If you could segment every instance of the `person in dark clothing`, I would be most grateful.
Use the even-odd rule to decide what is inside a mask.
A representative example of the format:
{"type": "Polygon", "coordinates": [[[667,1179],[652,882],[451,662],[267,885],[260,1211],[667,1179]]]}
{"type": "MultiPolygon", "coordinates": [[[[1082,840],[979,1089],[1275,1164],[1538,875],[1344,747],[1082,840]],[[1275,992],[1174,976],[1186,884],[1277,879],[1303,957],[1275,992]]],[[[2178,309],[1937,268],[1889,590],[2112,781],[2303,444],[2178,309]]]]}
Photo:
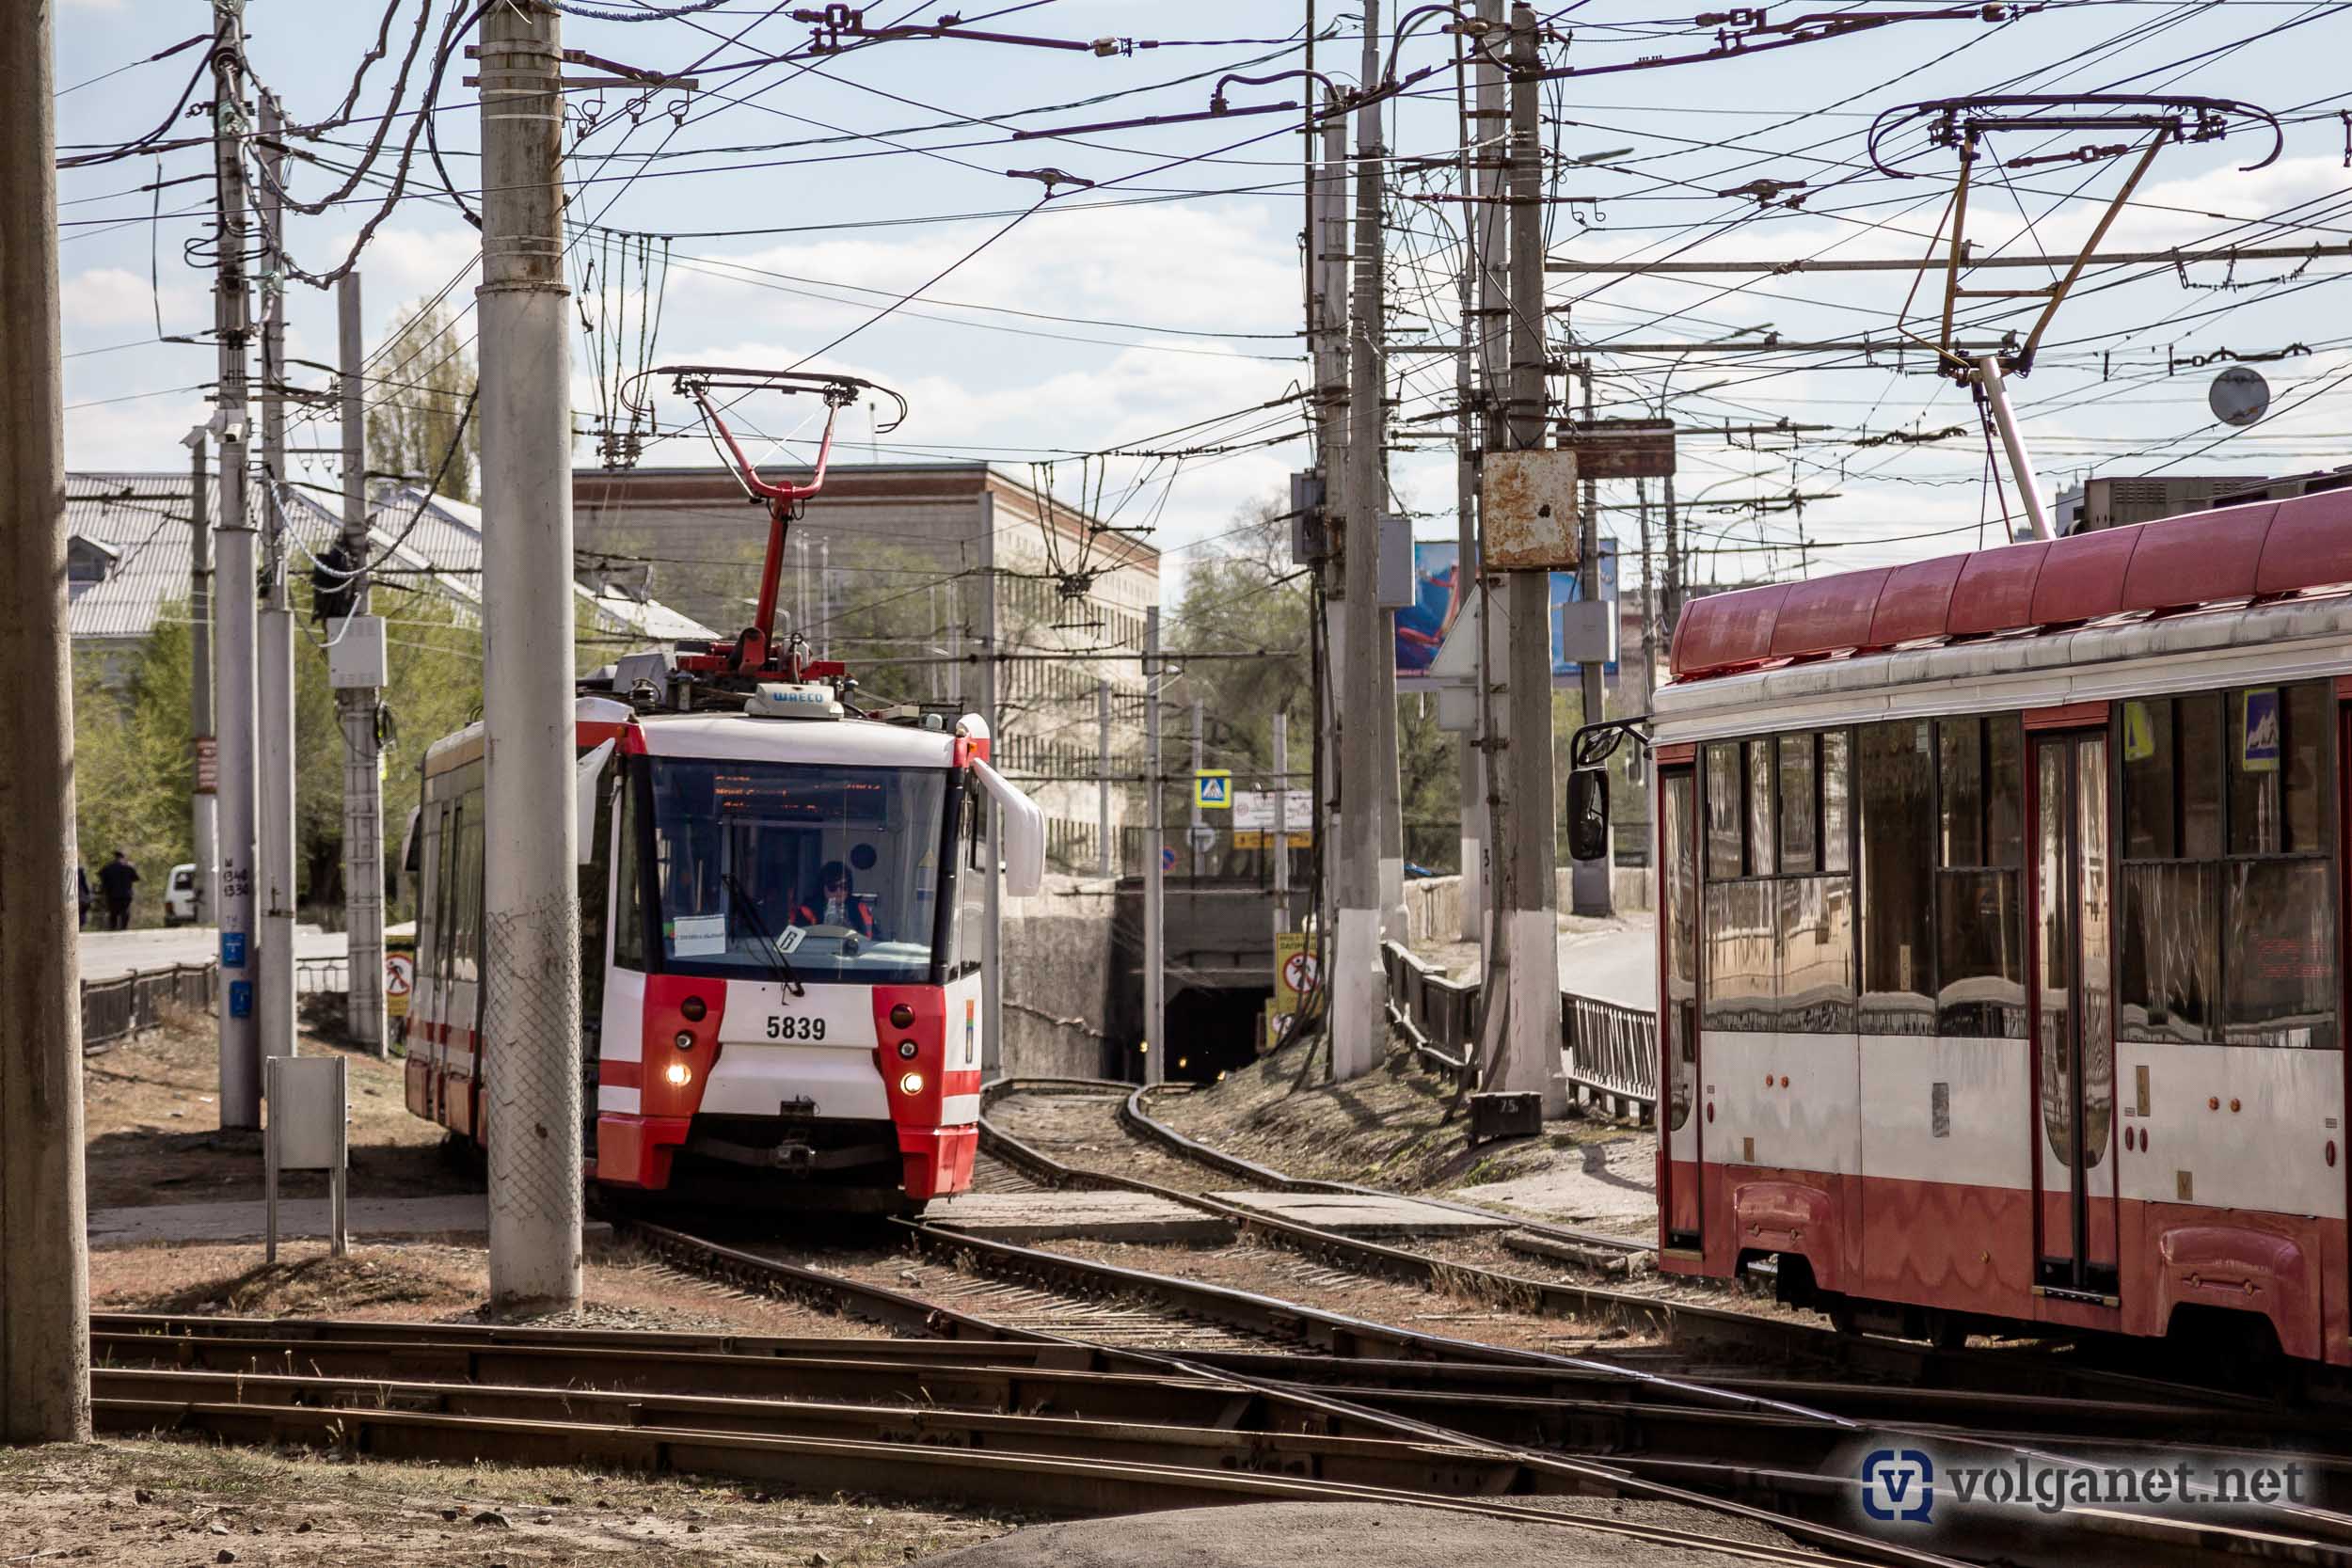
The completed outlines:
{"type": "Polygon", "coordinates": [[[108,909],[108,930],[119,931],[128,929],[134,887],[140,879],[139,874],[122,850],[117,849],[111,862],[101,870],[98,878],[108,909]]]}
{"type": "Polygon", "coordinates": [[[798,910],[798,923],[803,926],[831,926],[850,927],[870,940],[876,932],[870,909],[852,892],[849,870],[840,861],[825,862],[819,872],[819,894],[798,910]]]}
{"type": "Polygon", "coordinates": [[[87,869],[79,863],[77,856],[76,875],[77,880],[77,899],[79,925],[81,928],[87,928],[92,902],[92,895],[87,869]]]}

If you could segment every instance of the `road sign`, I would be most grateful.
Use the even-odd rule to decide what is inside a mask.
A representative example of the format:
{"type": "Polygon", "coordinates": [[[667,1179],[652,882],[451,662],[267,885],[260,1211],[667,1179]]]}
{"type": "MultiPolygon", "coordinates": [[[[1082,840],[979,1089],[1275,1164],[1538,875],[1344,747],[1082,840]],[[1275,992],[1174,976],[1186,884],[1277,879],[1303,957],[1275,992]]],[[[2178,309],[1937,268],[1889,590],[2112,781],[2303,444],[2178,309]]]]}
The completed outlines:
{"type": "Polygon", "coordinates": [[[1301,932],[1281,932],[1276,934],[1274,948],[1276,977],[1273,1005],[1277,1013],[1293,1014],[1319,987],[1319,971],[1314,954],[1309,949],[1307,936],[1301,932]]]}
{"type": "MultiPolygon", "coordinates": [[[[1272,791],[1237,791],[1232,797],[1233,825],[1235,829],[1270,830],[1276,827],[1277,793],[1272,791]]],[[[1311,827],[1313,813],[1312,792],[1304,788],[1280,792],[1286,796],[1287,829],[1295,836],[1311,827]]]]}
{"type": "Polygon", "coordinates": [[[1195,803],[1201,808],[1224,808],[1230,806],[1232,800],[1232,772],[1224,769],[1201,769],[1195,772],[1195,803]]]}
{"type": "Polygon", "coordinates": [[[1178,860],[1177,849],[1171,846],[1163,846],[1161,852],[1161,864],[1163,871],[1172,871],[1176,866],[1178,860]]]}
{"type": "Polygon", "coordinates": [[[1203,825],[1189,830],[1188,837],[1191,847],[1197,855],[1208,855],[1216,849],[1218,830],[1203,825]]]}

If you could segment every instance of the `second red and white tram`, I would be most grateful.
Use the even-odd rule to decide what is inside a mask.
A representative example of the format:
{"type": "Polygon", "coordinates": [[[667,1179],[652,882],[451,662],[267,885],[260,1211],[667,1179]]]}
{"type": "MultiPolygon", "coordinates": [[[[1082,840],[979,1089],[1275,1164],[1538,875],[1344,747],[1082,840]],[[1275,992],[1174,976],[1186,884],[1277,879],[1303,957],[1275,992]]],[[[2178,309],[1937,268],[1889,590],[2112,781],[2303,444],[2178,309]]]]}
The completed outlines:
{"type": "Polygon", "coordinates": [[[1661,990],[1661,1268],[1719,1277],[1772,1259],[1785,1295],[1824,1305],[1837,1320],[1951,1338],[1983,1325],[2023,1322],[2153,1337],[2196,1325],[2265,1331],[2291,1356],[2352,1364],[2352,1271],[2348,1273],[2344,889],[2352,812],[2344,785],[2352,705],[2352,492],[2335,492],[1699,599],[1682,611],[1654,722],[1661,990]]]}
{"type": "MultiPolygon", "coordinates": [[[[1001,863],[1007,892],[1035,893],[1044,867],[1043,815],[989,765],[991,736],[979,716],[913,705],[862,707],[841,665],[805,660],[802,639],[775,636],[778,586],[789,522],[823,483],[832,418],[810,481],[768,483],[741,456],[708,397],[713,390],[818,393],[834,412],[880,388],[851,378],[703,367],[668,367],[738,461],[747,495],[767,504],[771,525],[755,622],[729,641],[630,655],[584,686],[576,705],[577,800],[545,804],[579,814],[582,1092],[589,1180],[609,1190],[785,1207],[898,1208],[968,1188],[977,1147],[985,1019],[987,883],[1001,863]]],[[[408,1109],[484,1147],[495,1133],[485,1076],[497,1070],[485,1024],[493,1014],[530,1024],[527,999],[489,994],[500,984],[528,992],[531,976],[498,976],[485,914],[485,728],[479,722],[431,746],[408,859],[420,907],[415,990],[406,1021],[408,1109]]]]}

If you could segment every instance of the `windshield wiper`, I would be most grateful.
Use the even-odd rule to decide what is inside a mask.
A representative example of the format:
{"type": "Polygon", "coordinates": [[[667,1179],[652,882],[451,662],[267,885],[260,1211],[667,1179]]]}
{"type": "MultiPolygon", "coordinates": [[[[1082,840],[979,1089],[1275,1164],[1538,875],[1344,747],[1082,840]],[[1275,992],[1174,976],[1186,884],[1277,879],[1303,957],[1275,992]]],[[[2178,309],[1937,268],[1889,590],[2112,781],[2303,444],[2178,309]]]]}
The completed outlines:
{"type": "Polygon", "coordinates": [[[767,950],[771,965],[771,973],[781,978],[794,997],[805,997],[805,988],[779,944],[768,930],[755,904],[731,871],[723,874],[723,879],[743,918],[767,950]]]}

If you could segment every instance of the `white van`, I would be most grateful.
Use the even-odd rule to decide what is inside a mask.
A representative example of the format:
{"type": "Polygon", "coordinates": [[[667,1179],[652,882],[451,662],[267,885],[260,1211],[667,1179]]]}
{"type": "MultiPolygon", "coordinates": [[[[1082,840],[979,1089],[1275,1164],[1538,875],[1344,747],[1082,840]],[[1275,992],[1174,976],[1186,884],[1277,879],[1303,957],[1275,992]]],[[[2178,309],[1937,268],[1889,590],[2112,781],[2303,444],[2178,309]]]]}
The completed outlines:
{"type": "Polygon", "coordinates": [[[163,909],[164,922],[167,927],[195,923],[198,911],[198,893],[197,867],[192,862],[172,866],[166,887],[163,909]]]}

